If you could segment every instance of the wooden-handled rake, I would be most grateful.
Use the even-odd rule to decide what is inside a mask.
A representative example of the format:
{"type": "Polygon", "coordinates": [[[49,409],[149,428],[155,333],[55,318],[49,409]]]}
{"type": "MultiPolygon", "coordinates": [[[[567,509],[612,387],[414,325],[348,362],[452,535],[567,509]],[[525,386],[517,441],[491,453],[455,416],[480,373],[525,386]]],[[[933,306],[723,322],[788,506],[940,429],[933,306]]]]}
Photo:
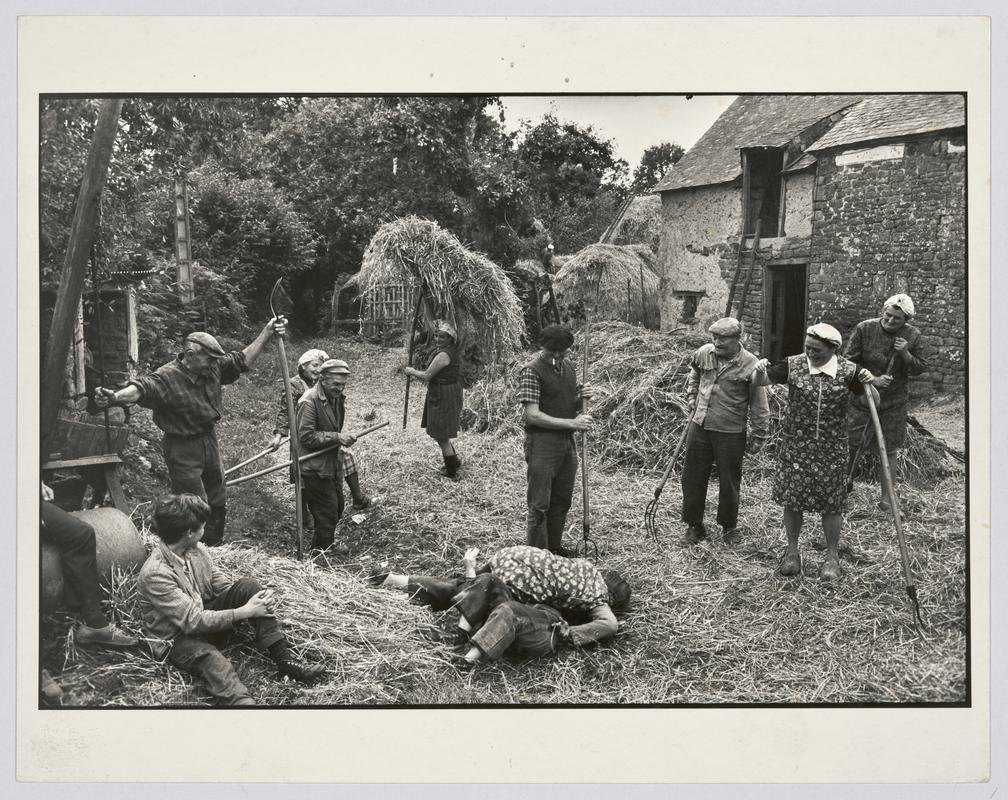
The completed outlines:
{"type": "Polygon", "coordinates": [[[657,544],[658,536],[655,520],[658,503],[662,492],[673,470],[684,447],[690,423],[688,418],[661,480],[654,490],[654,497],[647,505],[645,511],[645,527],[647,535],[657,544]]]}

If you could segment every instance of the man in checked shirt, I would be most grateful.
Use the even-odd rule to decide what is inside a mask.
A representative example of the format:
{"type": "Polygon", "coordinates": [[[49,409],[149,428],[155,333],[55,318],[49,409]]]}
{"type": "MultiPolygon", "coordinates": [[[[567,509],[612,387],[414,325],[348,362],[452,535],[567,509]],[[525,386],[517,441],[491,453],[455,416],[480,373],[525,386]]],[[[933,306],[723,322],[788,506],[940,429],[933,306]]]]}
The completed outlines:
{"type": "Polygon", "coordinates": [[[582,412],[584,399],[591,399],[591,387],[578,383],[574,365],[566,356],[575,339],[569,329],[559,325],[551,325],[543,329],[540,335],[541,351],[532,362],[522,369],[519,377],[518,400],[523,405],[526,434],[524,449],[527,466],[527,544],[564,556],[574,555],[561,544],[567,514],[571,505],[577,470],[578,460],[573,433],[583,431],[591,431],[592,417],[582,412]]]}
{"type": "Polygon", "coordinates": [[[741,346],[742,324],[733,318],[722,318],[709,327],[712,342],[701,346],[693,356],[687,381],[687,396],[690,409],[690,417],[681,482],[683,494],[682,519],[688,526],[685,538],[686,544],[693,545],[706,538],[704,515],[709,477],[714,461],[718,466],[719,492],[717,520],[722,528],[722,538],[727,545],[734,545],[741,539],[737,523],[743,457],[745,452],[747,420],[751,423],[753,431],[753,451],[761,448],[768,434],[769,412],[765,388],[754,384],[751,379],[757,357],[741,346]]]}
{"type": "Polygon", "coordinates": [[[162,450],[168,470],[172,494],[194,494],[205,500],[211,509],[202,541],[206,546],[223,544],[226,510],[224,471],[215,430],[222,408],[222,386],[236,381],[260,355],[265,345],[273,335],[285,335],[286,318],[276,317],[266,324],[255,340],[241,351],[225,352],[214,336],[204,332],[194,332],[185,337],[183,352],[175,359],[146,376],[130,380],[124,388],[114,391],[104,387],[97,387],[95,398],[98,406],[136,404],[153,410],[153,421],[163,431],[162,450]]]}

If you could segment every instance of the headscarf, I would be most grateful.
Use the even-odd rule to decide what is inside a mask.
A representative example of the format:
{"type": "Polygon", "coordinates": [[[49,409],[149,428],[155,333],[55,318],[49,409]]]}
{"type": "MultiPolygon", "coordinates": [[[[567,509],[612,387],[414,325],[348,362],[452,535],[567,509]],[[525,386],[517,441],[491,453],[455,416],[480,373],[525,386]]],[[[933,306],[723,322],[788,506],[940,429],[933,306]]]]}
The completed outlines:
{"type": "Polygon", "coordinates": [[[298,366],[301,367],[309,363],[317,360],[323,362],[329,359],[328,353],[320,349],[310,349],[305,352],[299,357],[298,366]]]}
{"type": "Polygon", "coordinates": [[[915,307],[913,301],[907,294],[900,293],[892,296],[885,301],[883,308],[891,306],[897,308],[903,312],[907,319],[915,317],[915,307]]]}
{"type": "Polygon", "coordinates": [[[435,332],[442,332],[448,334],[455,341],[457,341],[456,329],[446,320],[440,319],[435,321],[434,326],[435,332]]]}
{"type": "Polygon", "coordinates": [[[823,323],[818,323],[807,328],[806,334],[831,345],[834,349],[838,349],[842,343],[842,337],[838,330],[829,324],[823,323]]]}

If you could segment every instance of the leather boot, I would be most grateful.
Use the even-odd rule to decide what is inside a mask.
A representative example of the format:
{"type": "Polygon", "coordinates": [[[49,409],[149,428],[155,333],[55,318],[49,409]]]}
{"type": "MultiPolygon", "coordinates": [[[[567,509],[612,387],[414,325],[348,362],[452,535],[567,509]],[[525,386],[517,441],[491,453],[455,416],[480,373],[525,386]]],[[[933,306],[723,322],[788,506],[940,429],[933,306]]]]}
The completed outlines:
{"type": "Polygon", "coordinates": [[[215,546],[223,544],[226,515],[226,507],[222,506],[211,506],[210,515],[206,522],[203,539],[202,540],[203,544],[207,546],[215,546]]]}
{"type": "Polygon", "coordinates": [[[444,475],[450,479],[455,480],[457,479],[457,473],[461,465],[461,462],[456,453],[451,455],[443,456],[444,463],[445,467],[441,470],[444,475]]]}

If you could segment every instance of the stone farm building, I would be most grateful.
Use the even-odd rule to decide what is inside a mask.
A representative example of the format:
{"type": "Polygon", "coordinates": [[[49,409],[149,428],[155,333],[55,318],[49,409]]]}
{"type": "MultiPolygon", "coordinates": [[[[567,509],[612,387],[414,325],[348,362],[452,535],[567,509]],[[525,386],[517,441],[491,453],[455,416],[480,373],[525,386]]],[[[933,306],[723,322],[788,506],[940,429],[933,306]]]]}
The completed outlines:
{"type": "Polygon", "coordinates": [[[847,337],[857,321],[877,315],[885,298],[903,290],[915,300],[918,326],[927,338],[929,371],[919,381],[939,391],[961,391],[965,378],[966,224],[965,177],[965,101],[960,94],[879,95],[741,95],[655,187],[663,202],[658,264],[661,279],[661,309],[664,328],[701,327],[724,314],[732,293],[731,316],[743,315],[751,349],[773,359],[801,352],[805,326],[818,321],[830,322],[847,337]]]}

